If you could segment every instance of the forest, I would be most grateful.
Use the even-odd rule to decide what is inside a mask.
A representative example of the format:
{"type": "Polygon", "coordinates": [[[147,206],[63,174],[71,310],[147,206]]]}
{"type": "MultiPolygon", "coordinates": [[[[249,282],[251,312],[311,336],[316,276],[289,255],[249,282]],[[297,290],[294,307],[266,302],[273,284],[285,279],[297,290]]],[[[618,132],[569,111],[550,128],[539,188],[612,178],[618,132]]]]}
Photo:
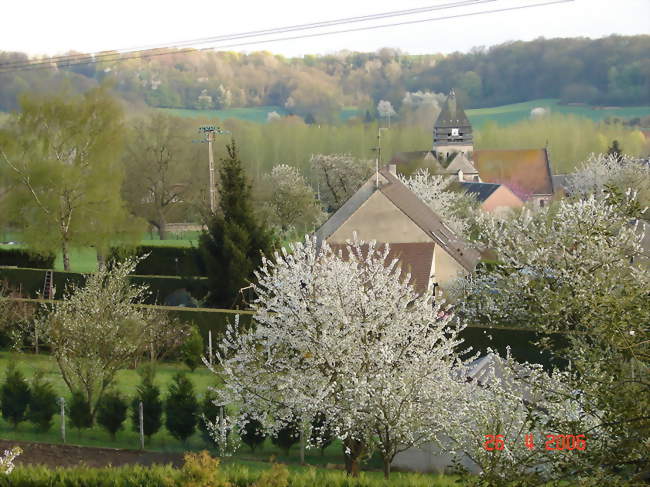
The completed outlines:
{"type": "Polygon", "coordinates": [[[412,55],[388,47],[373,53],[344,51],[328,55],[307,55],[301,58],[287,58],[264,51],[245,54],[235,52],[171,50],[156,52],[154,56],[124,59],[116,52],[103,53],[98,62],[67,66],[56,58],[51,58],[53,69],[13,70],[10,64],[29,61],[27,54],[16,52],[0,52],[0,112],[18,109],[20,93],[56,92],[64,88],[77,93],[83,92],[106,80],[113,80],[116,92],[134,108],[156,107],[202,109],[268,106],[281,107],[284,114],[296,114],[309,123],[336,123],[343,107],[354,107],[369,120],[377,117],[377,103],[381,100],[389,101],[397,112],[416,97],[432,93],[447,93],[452,87],[467,108],[490,107],[541,98],[559,99],[563,103],[581,103],[603,106],[650,105],[650,35],[634,36],[612,36],[594,40],[585,38],[549,39],[510,42],[488,48],[476,47],[467,53],[412,55]]]}

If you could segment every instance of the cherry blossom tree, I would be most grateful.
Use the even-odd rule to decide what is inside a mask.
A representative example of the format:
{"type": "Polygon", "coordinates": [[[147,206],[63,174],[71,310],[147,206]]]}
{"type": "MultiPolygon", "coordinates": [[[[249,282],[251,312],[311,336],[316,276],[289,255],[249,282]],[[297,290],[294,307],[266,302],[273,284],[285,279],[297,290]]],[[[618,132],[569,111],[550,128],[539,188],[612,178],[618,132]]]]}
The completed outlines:
{"type": "Polygon", "coordinates": [[[430,174],[427,168],[419,169],[410,176],[399,175],[400,180],[414,193],[436,213],[437,213],[452,230],[459,235],[467,237],[470,232],[471,216],[475,213],[474,209],[478,206],[476,199],[470,195],[453,187],[456,178],[430,174]]]}
{"type": "Polygon", "coordinates": [[[343,250],[333,250],[324,242],[319,248],[314,240],[306,239],[275,256],[275,261],[265,259],[257,274],[258,282],[255,286],[258,297],[254,304],[256,328],[241,332],[236,325],[229,328],[217,355],[219,368],[212,370],[223,378],[224,386],[218,392],[221,403],[241,403],[247,415],[259,420],[273,433],[297,415],[305,426],[318,414],[324,414],[336,436],[343,442],[351,473],[358,473],[358,459],[377,449],[383,458],[385,475],[389,475],[391,461],[398,452],[434,439],[442,428],[441,419],[459,389],[453,373],[462,363],[457,354],[458,334],[463,328],[428,291],[419,296],[409,283],[410,276],[401,277],[398,262],[388,258],[388,247],[377,247],[374,243],[352,242],[343,250]]]}
{"type": "Polygon", "coordinates": [[[635,259],[641,252],[641,238],[629,216],[629,208],[638,206],[630,193],[620,198],[602,198],[593,194],[582,200],[563,200],[547,209],[527,210],[505,222],[485,219],[479,238],[496,253],[497,263],[484,268],[464,281],[459,297],[459,312],[468,322],[502,325],[533,327],[544,333],[562,333],[563,339],[550,335],[540,340],[539,345],[548,348],[558,360],[569,361],[575,374],[569,382],[570,390],[581,392],[573,398],[584,413],[598,417],[598,424],[583,432],[591,437],[589,452],[572,458],[571,472],[583,472],[597,467],[603,475],[639,475],[647,445],[647,433],[650,429],[650,385],[645,378],[650,371],[650,271],[635,259]]]}
{"type": "Polygon", "coordinates": [[[14,467],[13,461],[23,452],[19,447],[15,447],[10,450],[5,450],[3,455],[0,455],[0,474],[4,474],[8,475],[13,471],[14,467]]]}
{"type": "Polygon", "coordinates": [[[334,211],[344,204],[357,190],[373,172],[375,165],[374,161],[358,159],[348,154],[316,154],[311,157],[310,163],[312,173],[315,177],[319,195],[324,208],[334,211]]]}

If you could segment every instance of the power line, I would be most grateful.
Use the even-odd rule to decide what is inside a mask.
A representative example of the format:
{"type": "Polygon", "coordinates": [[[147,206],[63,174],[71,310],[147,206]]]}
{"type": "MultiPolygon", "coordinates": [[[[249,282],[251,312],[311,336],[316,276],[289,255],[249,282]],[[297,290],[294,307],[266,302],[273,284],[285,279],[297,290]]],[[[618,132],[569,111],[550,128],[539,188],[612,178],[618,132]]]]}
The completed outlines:
{"type": "Polygon", "coordinates": [[[189,40],[120,49],[112,51],[102,51],[88,54],[55,56],[42,61],[30,62],[17,62],[0,64],[0,68],[8,68],[38,64],[47,64],[58,61],[94,59],[101,56],[113,56],[117,53],[126,54],[133,52],[144,51],[165,48],[176,48],[190,45],[205,44],[211,42],[228,41],[243,38],[254,37],[294,31],[307,30],[345,24],[362,22],[400,16],[412,15],[427,12],[494,2],[499,0],[462,0],[454,2],[410,9],[386,12],[346,18],[290,26],[231,34],[200,38],[189,40]],[[85,56],[85,58],[78,57],[85,56]]]}
{"type": "MultiPolygon", "coordinates": [[[[572,2],[576,0],[553,0],[546,2],[489,10],[453,15],[385,24],[332,31],[269,39],[251,41],[233,44],[212,46],[198,49],[181,49],[174,51],[147,53],[141,54],[137,51],[129,54],[138,54],[134,56],[124,56],[115,58],[110,62],[120,62],[136,58],[145,59],[165,55],[198,52],[209,50],[238,47],[289,40],[293,40],[362,31],[437,21],[505,12],[572,2]]],[[[22,66],[11,69],[2,70],[0,65],[0,73],[24,70],[52,68],[51,61],[36,63],[26,63],[22,66]]],[[[65,68],[74,66],[92,64],[102,60],[89,57],[89,61],[73,62],[61,67],[65,68]]],[[[115,54],[110,54],[106,56],[115,56],[115,54]]],[[[485,2],[494,0],[482,0],[485,2]]]]}
{"type": "MultiPolygon", "coordinates": [[[[90,54],[56,56],[43,61],[27,62],[20,62],[0,64],[0,68],[13,68],[20,69],[27,67],[46,65],[50,67],[51,63],[59,61],[94,62],[104,57],[110,57],[119,54],[126,54],[165,48],[175,48],[184,46],[227,41],[297,31],[314,29],[344,24],[364,22],[381,19],[423,13],[431,11],[470,6],[497,1],[499,0],[461,0],[454,2],[418,8],[388,12],[333,20],[297,25],[232,34],[201,38],[173,43],[144,46],[140,48],[121,49],[116,52],[108,52],[104,51],[90,54]]],[[[197,49],[188,49],[192,52],[197,49]]]]}

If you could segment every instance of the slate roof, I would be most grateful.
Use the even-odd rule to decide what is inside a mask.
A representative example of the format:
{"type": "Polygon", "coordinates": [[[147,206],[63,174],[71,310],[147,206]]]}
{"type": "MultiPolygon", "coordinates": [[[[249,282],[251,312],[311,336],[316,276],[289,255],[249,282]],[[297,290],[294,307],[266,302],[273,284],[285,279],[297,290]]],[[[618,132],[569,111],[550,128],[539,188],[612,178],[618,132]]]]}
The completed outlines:
{"type": "Polygon", "coordinates": [[[546,149],[517,149],[515,150],[477,150],[473,152],[473,160],[482,181],[499,184],[504,184],[524,201],[534,195],[553,195],[553,185],[550,165],[546,149]]]}
{"type": "Polygon", "coordinates": [[[485,202],[500,186],[499,184],[479,182],[460,182],[461,187],[468,193],[475,195],[479,202],[485,202]]]}
{"type": "Polygon", "coordinates": [[[434,125],[435,128],[471,127],[468,117],[467,117],[463,108],[457,99],[453,90],[452,90],[446,100],[434,125]]]}
{"type": "MultiPolygon", "coordinates": [[[[427,290],[429,284],[435,242],[424,242],[422,243],[389,243],[389,249],[388,260],[399,259],[401,270],[401,277],[404,277],[407,273],[411,274],[410,284],[421,294],[427,290]]],[[[336,251],[341,250],[343,258],[347,258],[347,246],[344,244],[330,244],[331,248],[336,251]]],[[[384,245],[379,244],[377,248],[380,252],[384,250],[384,245]]],[[[368,245],[363,245],[361,251],[367,252],[368,245]]]]}
{"type": "MultiPolygon", "coordinates": [[[[480,254],[461,238],[454,233],[443,221],[440,216],[435,213],[400,181],[388,168],[384,167],[380,171],[380,177],[381,183],[379,189],[387,198],[436,243],[469,272],[473,271],[480,258],[480,254]]],[[[353,196],[316,231],[317,240],[320,242],[330,237],[352,214],[358,210],[365,201],[374,193],[375,175],[372,175],[353,196]]],[[[418,259],[414,262],[410,262],[413,269],[427,266],[426,260],[418,259]]],[[[422,255],[413,249],[406,249],[401,250],[409,255],[422,255]]]]}

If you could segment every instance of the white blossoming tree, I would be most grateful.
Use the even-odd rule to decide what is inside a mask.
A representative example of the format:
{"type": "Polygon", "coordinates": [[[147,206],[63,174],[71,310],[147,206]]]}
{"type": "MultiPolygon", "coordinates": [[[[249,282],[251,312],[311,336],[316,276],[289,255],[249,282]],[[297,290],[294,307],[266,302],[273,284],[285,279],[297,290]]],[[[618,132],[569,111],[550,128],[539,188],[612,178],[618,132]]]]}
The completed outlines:
{"type": "Polygon", "coordinates": [[[271,173],[264,176],[262,183],[262,190],[259,197],[263,202],[263,211],[266,221],[279,229],[280,233],[284,236],[293,231],[311,231],[313,227],[321,222],[325,216],[320,204],[316,198],[314,191],[297,168],[284,164],[280,164],[273,167],[271,173]]]}
{"type": "Polygon", "coordinates": [[[13,461],[23,452],[19,447],[15,447],[10,450],[5,450],[3,455],[0,455],[0,474],[5,474],[7,475],[11,473],[15,467],[13,461]]]}
{"type": "Polygon", "coordinates": [[[469,236],[471,216],[474,212],[478,204],[475,198],[453,187],[455,183],[455,178],[430,174],[427,168],[417,170],[412,176],[399,176],[401,181],[436,213],[440,216],[453,231],[462,236],[469,236]]]}
{"type": "Polygon", "coordinates": [[[312,175],[315,177],[319,195],[324,208],[334,211],[344,204],[357,190],[373,172],[375,167],[374,161],[358,159],[348,154],[316,154],[311,157],[310,163],[312,175]]]}
{"type": "Polygon", "coordinates": [[[455,349],[459,344],[458,333],[463,327],[448,315],[430,292],[419,296],[408,283],[408,276],[401,279],[397,261],[388,261],[388,249],[358,242],[349,244],[345,250],[333,251],[325,242],[319,248],[314,240],[308,239],[275,256],[275,261],[265,260],[257,275],[254,329],[241,332],[235,326],[230,328],[218,351],[219,374],[225,382],[218,401],[242,404],[245,413],[258,419],[271,430],[277,429],[295,413],[306,425],[317,413],[324,413],[336,435],[343,440],[350,473],[358,473],[358,459],[376,448],[383,458],[385,475],[389,475],[391,462],[396,453],[434,439],[441,428],[441,418],[458,393],[458,384],[453,371],[461,365],[455,349]]]}
{"type": "Polygon", "coordinates": [[[570,390],[582,392],[574,399],[585,413],[598,417],[599,421],[590,431],[580,431],[591,436],[588,452],[572,459],[573,464],[564,471],[576,473],[598,465],[605,476],[621,472],[631,476],[640,474],[648,446],[647,434],[650,429],[650,385],[646,379],[650,371],[650,274],[647,267],[638,264],[635,258],[640,252],[641,236],[630,222],[630,208],[638,208],[638,203],[628,200],[630,196],[609,194],[605,199],[592,194],[583,200],[564,200],[544,210],[525,211],[506,222],[486,219],[479,238],[497,254],[497,264],[487,266],[465,281],[459,306],[460,313],[468,322],[531,327],[547,333],[562,332],[563,338],[546,337],[539,344],[549,348],[558,360],[568,361],[575,372],[570,390]]]}
{"type": "MultiPolygon", "coordinates": [[[[91,407],[91,415],[95,414],[97,404],[106,390],[112,383],[116,373],[134,362],[150,350],[151,340],[169,335],[158,328],[168,326],[168,321],[159,319],[140,305],[146,296],[147,287],[130,285],[128,277],[133,271],[137,263],[137,259],[129,259],[89,275],[83,287],[73,286],[67,290],[62,301],[58,302],[46,317],[47,327],[45,341],[50,347],[66,384],[71,391],[81,391],[91,407]]],[[[175,334],[184,333],[182,328],[175,334]]]]}

